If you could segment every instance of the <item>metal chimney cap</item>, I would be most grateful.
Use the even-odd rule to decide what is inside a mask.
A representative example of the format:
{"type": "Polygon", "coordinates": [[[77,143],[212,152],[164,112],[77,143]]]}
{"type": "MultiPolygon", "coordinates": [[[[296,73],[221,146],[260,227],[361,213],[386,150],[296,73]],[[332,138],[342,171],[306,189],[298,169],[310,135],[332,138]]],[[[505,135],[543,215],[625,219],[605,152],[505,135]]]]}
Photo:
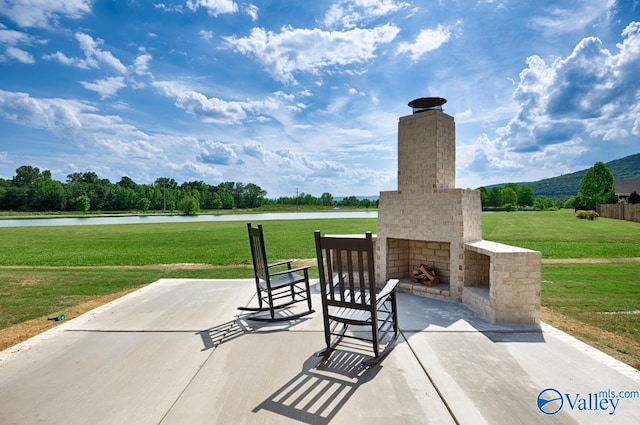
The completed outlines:
{"type": "Polygon", "coordinates": [[[443,109],[440,107],[448,101],[441,97],[423,97],[421,98],[415,99],[409,102],[408,106],[414,109],[418,109],[422,110],[429,109],[443,109]]]}

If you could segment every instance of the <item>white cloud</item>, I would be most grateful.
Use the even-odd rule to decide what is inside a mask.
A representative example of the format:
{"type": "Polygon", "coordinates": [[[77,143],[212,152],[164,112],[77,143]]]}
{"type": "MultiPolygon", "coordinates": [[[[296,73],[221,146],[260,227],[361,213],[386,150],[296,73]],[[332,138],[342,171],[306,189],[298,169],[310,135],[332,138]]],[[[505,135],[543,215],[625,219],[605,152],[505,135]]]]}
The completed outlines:
{"type": "Polygon", "coordinates": [[[325,15],[324,19],[324,23],[327,27],[336,28],[354,28],[365,22],[385,16],[398,11],[409,6],[406,2],[391,0],[338,0],[332,5],[325,15]]]}
{"type": "Polygon", "coordinates": [[[31,42],[31,36],[25,33],[19,31],[6,29],[1,23],[0,26],[0,44],[8,45],[12,45],[25,44],[31,42]]]}
{"type": "Polygon", "coordinates": [[[56,23],[59,17],[76,19],[81,17],[85,14],[90,13],[93,0],[0,0],[0,14],[9,18],[22,27],[39,27],[44,28],[49,27],[56,23]]]}
{"type": "Polygon", "coordinates": [[[303,181],[307,184],[313,184],[331,178],[343,178],[353,181],[352,176],[353,172],[347,167],[339,162],[328,160],[324,158],[316,159],[309,154],[286,148],[278,147],[274,149],[270,149],[262,143],[251,141],[242,146],[242,153],[247,155],[247,165],[250,157],[260,165],[251,169],[254,179],[261,181],[271,181],[273,187],[289,187],[303,181]],[[273,168],[281,170],[283,174],[278,175],[272,172],[273,168]]]}
{"type": "Polygon", "coordinates": [[[536,16],[532,18],[533,27],[542,31],[550,35],[579,31],[583,30],[596,21],[603,19],[607,22],[610,18],[611,13],[615,8],[618,0],[586,0],[579,2],[568,1],[559,2],[546,10],[547,14],[540,16],[536,16]]]}
{"type": "Polygon", "coordinates": [[[250,4],[248,4],[244,6],[244,12],[251,17],[252,21],[257,21],[258,17],[259,9],[256,5],[250,4]]]}
{"type": "Polygon", "coordinates": [[[80,45],[85,55],[84,63],[88,64],[89,67],[99,68],[99,63],[105,64],[121,73],[126,73],[127,69],[111,52],[100,49],[99,46],[105,42],[100,39],[95,40],[89,35],[81,33],[76,33],[75,36],[80,45]]]}
{"type": "Polygon", "coordinates": [[[544,169],[552,163],[563,164],[558,170],[562,170],[579,160],[581,154],[590,156],[581,161],[589,165],[608,156],[609,152],[638,142],[632,136],[637,129],[640,112],[640,81],[637,77],[637,71],[640,67],[640,23],[630,23],[622,33],[623,42],[616,45],[619,51],[613,53],[604,48],[599,38],[588,37],[580,41],[566,58],[559,58],[549,64],[537,56],[528,57],[526,69],[522,70],[514,96],[518,109],[507,125],[497,129],[495,140],[484,136],[477,141],[476,148],[472,156],[475,160],[466,165],[467,171],[484,169],[496,172],[516,170],[515,164],[533,169],[544,169]]]}
{"type": "Polygon", "coordinates": [[[351,137],[357,138],[368,139],[372,137],[372,132],[366,129],[360,129],[352,128],[350,129],[338,129],[337,132],[338,134],[345,135],[351,137]]]}
{"type": "Polygon", "coordinates": [[[204,122],[231,124],[236,124],[241,122],[250,118],[250,114],[254,114],[258,115],[268,113],[277,109],[279,105],[276,99],[267,98],[263,100],[249,101],[228,101],[215,97],[209,97],[178,82],[170,81],[156,81],[151,84],[158,88],[166,96],[174,99],[175,106],[188,112],[204,122]]]}
{"type": "Polygon", "coordinates": [[[198,34],[199,34],[200,38],[207,41],[212,39],[213,37],[213,33],[212,31],[200,30],[198,34]]]}
{"type": "Polygon", "coordinates": [[[100,98],[103,99],[114,96],[119,89],[126,87],[126,83],[124,81],[124,77],[120,76],[116,77],[111,77],[101,80],[96,81],[92,83],[82,81],[81,83],[86,89],[94,91],[100,94],[100,98]]]}
{"type": "Polygon", "coordinates": [[[227,14],[234,13],[238,11],[238,5],[234,1],[230,0],[188,0],[186,3],[187,8],[195,12],[199,8],[205,8],[210,15],[215,17],[221,14],[227,14]]]}
{"type": "Polygon", "coordinates": [[[143,152],[155,152],[155,148],[149,144],[149,136],[135,127],[125,123],[119,116],[100,115],[95,107],[87,103],[74,100],[58,98],[35,98],[25,93],[0,90],[0,116],[17,124],[48,131],[54,135],[62,142],[71,142],[81,146],[88,144],[100,151],[106,150],[111,154],[121,158],[132,154],[139,155],[143,152]]]}
{"type": "Polygon", "coordinates": [[[43,41],[39,41],[28,34],[18,31],[5,29],[7,28],[0,23],[0,46],[5,46],[5,51],[4,55],[0,54],[0,62],[15,60],[27,64],[31,64],[35,63],[35,60],[31,53],[18,46],[26,45],[31,46],[35,44],[43,44],[43,41]]]}
{"type": "Polygon", "coordinates": [[[133,72],[137,75],[148,75],[149,73],[148,68],[149,70],[149,63],[153,56],[147,53],[144,53],[138,56],[137,56],[134,62],[133,67],[133,72]]]}
{"type": "Polygon", "coordinates": [[[44,55],[43,58],[49,60],[56,60],[66,65],[71,65],[86,69],[94,68],[99,69],[101,64],[107,65],[122,74],[127,73],[127,67],[122,64],[111,52],[100,49],[99,46],[105,42],[100,39],[95,40],[89,35],[82,33],[76,33],[75,37],[84,53],[85,58],[76,58],[70,57],[59,51],[52,54],[44,55]]]}
{"type": "Polygon", "coordinates": [[[233,148],[221,142],[207,140],[202,143],[201,146],[202,151],[197,158],[199,162],[216,165],[238,165],[243,163],[243,161],[238,160],[237,154],[233,148]]]}
{"type": "Polygon", "coordinates": [[[462,121],[470,119],[473,115],[473,111],[470,109],[469,109],[464,110],[464,111],[456,113],[455,116],[456,120],[461,121],[462,121]]]}
{"type": "Polygon", "coordinates": [[[63,53],[59,51],[54,53],[45,55],[44,54],[43,59],[48,60],[55,60],[65,65],[70,66],[80,66],[79,61],[73,58],[71,58],[67,56],[63,53]]]}
{"type": "Polygon", "coordinates": [[[250,36],[241,38],[233,37],[224,38],[239,52],[254,57],[277,80],[288,83],[295,83],[293,74],[297,72],[305,72],[316,74],[323,68],[349,65],[366,61],[375,57],[375,52],[379,45],[389,43],[394,40],[400,30],[395,26],[388,24],[383,26],[367,29],[355,29],[343,32],[335,31],[328,32],[317,29],[304,29],[282,28],[280,33],[276,33],[259,28],[254,28],[250,36]]]}
{"type": "Polygon", "coordinates": [[[434,29],[425,29],[421,30],[414,43],[408,43],[404,42],[399,44],[397,54],[410,53],[412,60],[417,62],[426,53],[437,49],[450,40],[452,35],[457,35],[460,33],[461,23],[459,20],[454,26],[447,26],[439,25],[434,29]]]}
{"type": "MultiPolygon", "coordinates": [[[[33,56],[29,53],[23,50],[16,47],[11,46],[6,48],[5,53],[7,58],[16,60],[23,63],[27,64],[31,64],[35,63],[33,56]]],[[[0,61],[2,61],[2,56],[0,56],[0,61]]]]}

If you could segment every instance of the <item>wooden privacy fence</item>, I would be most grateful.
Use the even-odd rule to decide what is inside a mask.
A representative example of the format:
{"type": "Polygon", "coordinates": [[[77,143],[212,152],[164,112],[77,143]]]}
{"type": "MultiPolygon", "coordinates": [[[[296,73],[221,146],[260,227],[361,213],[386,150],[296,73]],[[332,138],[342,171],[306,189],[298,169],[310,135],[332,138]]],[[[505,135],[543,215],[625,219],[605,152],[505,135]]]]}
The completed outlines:
{"type": "Polygon", "coordinates": [[[640,204],[599,204],[597,207],[597,212],[601,217],[610,218],[629,221],[640,222],[640,204]]]}

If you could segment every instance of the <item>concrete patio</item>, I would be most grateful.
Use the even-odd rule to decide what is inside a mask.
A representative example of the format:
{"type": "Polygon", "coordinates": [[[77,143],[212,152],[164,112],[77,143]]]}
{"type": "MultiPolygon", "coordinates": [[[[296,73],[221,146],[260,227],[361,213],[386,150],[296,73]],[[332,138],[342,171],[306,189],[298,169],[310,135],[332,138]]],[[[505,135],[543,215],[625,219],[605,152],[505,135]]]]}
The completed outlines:
{"type": "Polygon", "coordinates": [[[481,319],[462,304],[399,293],[401,339],[390,355],[378,365],[364,371],[359,364],[369,353],[365,346],[345,344],[323,364],[312,354],[323,346],[320,298],[314,294],[315,314],[299,320],[274,324],[259,324],[238,316],[237,306],[251,304],[254,297],[253,280],[175,280],[163,279],[0,353],[0,424],[255,424],[311,423],[316,424],[514,424],[518,423],[597,424],[640,424],[640,398],[629,398],[640,390],[639,372],[549,326],[495,325],[481,319]],[[538,394],[547,389],[539,398],[563,397],[542,408],[559,413],[547,416],[538,409],[538,394]],[[623,390],[627,398],[615,398],[623,390]]]}

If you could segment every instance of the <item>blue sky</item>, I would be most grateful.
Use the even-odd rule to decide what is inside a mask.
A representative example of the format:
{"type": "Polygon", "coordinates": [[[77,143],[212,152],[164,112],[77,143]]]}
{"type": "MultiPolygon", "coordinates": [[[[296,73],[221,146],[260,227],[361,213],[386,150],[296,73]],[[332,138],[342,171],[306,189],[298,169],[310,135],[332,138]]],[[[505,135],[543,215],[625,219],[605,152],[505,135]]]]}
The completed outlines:
{"type": "Polygon", "coordinates": [[[152,183],[157,177],[173,177],[178,183],[201,180],[214,185],[227,180],[260,185],[271,198],[296,194],[377,195],[379,191],[397,189],[397,118],[412,113],[406,103],[423,95],[446,97],[445,112],[456,118],[456,187],[473,188],[494,183],[531,181],[575,171],[640,151],[640,0],[447,0],[435,1],[383,0],[248,1],[216,0],[149,1],[135,0],[0,0],[0,177],[10,179],[21,164],[51,170],[54,180],[65,181],[69,173],[92,171],[115,183],[124,175],[139,183],[152,183]]]}

